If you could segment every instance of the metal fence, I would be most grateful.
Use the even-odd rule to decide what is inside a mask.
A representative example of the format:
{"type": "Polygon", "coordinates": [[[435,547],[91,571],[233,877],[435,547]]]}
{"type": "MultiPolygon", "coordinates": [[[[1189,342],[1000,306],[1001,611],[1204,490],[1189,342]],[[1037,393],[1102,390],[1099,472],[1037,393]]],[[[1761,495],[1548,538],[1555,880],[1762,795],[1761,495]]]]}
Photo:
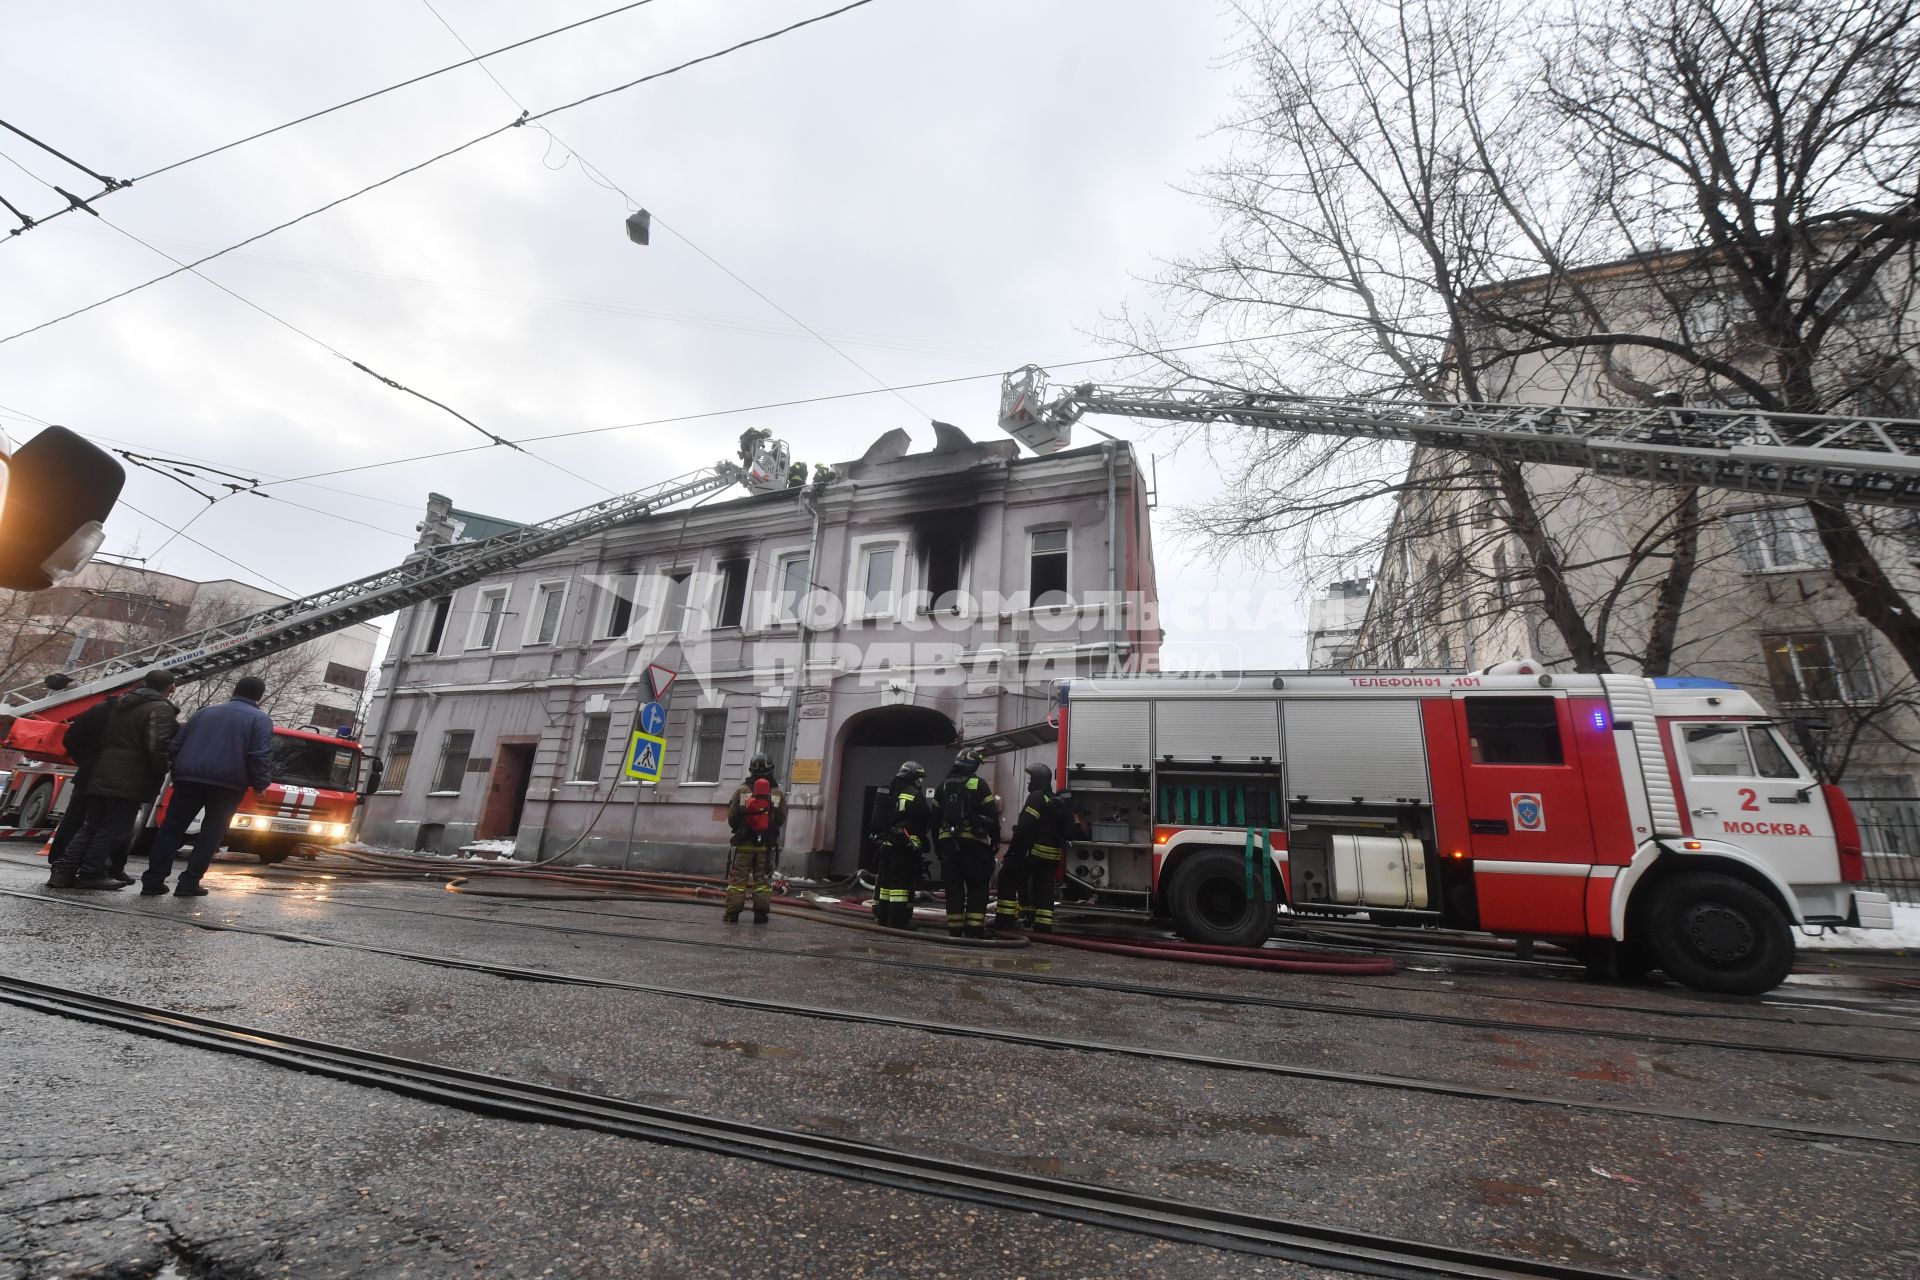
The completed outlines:
{"type": "Polygon", "coordinates": [[[1861,831],[1867,882],[1870,887],[1886,893],[1896,902],[1920,905],[1920,798],[1849,798],[1861,831]]]}

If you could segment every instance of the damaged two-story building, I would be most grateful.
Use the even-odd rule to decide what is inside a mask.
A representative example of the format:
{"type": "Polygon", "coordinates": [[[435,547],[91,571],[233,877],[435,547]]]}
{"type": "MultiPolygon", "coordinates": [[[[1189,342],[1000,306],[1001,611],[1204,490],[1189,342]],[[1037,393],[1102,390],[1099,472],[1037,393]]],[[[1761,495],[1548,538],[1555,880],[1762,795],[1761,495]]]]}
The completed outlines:
{"type": "MultiPolygon", "coordinates": [[[[1119,443],[1025,458],[1011,440],[976,444],[955,428],[935,423],[935,448],[918,454],[898,429],[815,483],[662,512],[400,614],[369,719],[375,749],[386,761],[383,789],[369,799],[361,835],[377,845],[447,850],[475,841],[512,839],[520,856],[593,864],[718,869],[727,835],[724,806],[756,753],[770,757],[791,799],[783,870],[846,875],[858,864],[870,795],[909,757],[939,777],[959,744],[1045,720],[1053,682],[1078,675],[1153,668],[1160,639],[1146,484],[1131,448],[1119,443]],[[675,674],[665,697],[665,762],[657,785],[627,780],[623,767],[652,666],[675,674]]],[[[460,511],[433,495],[422,540],[481,536],[511,525],[460,511]]],[[[1022,757],[997,756],[986,773],[1004,798],[1020,795],[1022,757]]]]}

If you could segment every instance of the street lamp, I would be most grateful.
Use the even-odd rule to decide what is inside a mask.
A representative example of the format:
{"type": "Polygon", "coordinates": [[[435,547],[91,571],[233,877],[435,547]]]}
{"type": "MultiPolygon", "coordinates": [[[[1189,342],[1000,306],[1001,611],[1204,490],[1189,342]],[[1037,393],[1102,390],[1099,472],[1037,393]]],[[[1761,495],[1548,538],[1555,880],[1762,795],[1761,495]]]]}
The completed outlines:
{"type": "Polygon", "coordinates": [[[645,246],[650,243],[650,233],[651,215],[647,209],[638,209],[625,220],[626,235],[636,245],[645,246]]]}

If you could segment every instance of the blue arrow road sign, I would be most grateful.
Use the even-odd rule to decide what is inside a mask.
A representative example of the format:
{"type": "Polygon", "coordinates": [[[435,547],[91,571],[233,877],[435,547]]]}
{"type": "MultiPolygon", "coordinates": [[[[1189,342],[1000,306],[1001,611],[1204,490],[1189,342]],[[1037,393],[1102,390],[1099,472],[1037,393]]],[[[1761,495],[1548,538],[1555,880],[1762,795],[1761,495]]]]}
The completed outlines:
{"type": "Polygon", "coordinates": [[[650,701],[640,707],[638,718],[638,729],[644,734],[654,737],[664,737],[666,732],[667,715],[664,706],[656,701],[650,701]]]}
{"type": "Polygon", "coordinates": [[[647,782],[658,782],[661,776],[666,743],[664,738],[636,731],[631,738],[624,771],[628,777],[647,782]]]}

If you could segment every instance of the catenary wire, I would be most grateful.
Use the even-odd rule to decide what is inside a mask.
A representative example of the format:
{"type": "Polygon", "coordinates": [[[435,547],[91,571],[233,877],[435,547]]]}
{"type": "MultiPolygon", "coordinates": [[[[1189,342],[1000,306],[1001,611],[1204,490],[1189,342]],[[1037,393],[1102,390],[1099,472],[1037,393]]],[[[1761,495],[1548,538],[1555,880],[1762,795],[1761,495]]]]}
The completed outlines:
{"type": "Polygon", "coordinates": [[[102,183],[107,192],[119,189],[128,183],[106,176],[85,165],[5,120],[0,118],[0,126],[36,147],[102,183]]]}
{"type": "MultiPolygon", "coordinates": [[[[701,257],[819,342],[880,387],[888,385],[883,379],[792,312],[727,266],[683,233],[667,224],[657,213],[651,213],[652,223],[674,235],[701,257]]],[[[618,193],[631,211],[640,208],[639,202],[601,167],[592,163],[579,149],[561,137],[549,126],[535,124],[578,162],[583,174],[600,186],[618,193]]],[[[474,52],[471,45],[434,5],[431,0],[420,0],[424,7],[470,55],[474,52]]],[[[491,69],[481,62],[480,67],[512,104],[526,113],[531,109],[491,69]]],[[[918,414],[929,417],[928,412],[898,390],[890,392],[918,414]]]]}
{"type": "MultiPolygon", "coordinates": [[[[108,187],[88,201],[96,200],[107,194],[285,130],[485,60],[650,4],[652,0],[635,1],[523,39],[472,57],[364,94],[194,154],[108,187]]],[[[28,224],[42,224],[74,210],[75,206],[69,206],[28,224]]],[[[15,237],[28,228],[22,227],[9,233],[15,237]]]]}
{"type": "Polygon", "coordinates": [[[299,598],[300,593],[259,571],[236,560],[188,535],[122,498],[118,503],[161,528],[175,534],[221,560],[260,580],[268,583],[291,598],[299,598]]]}
{"type": "MultiPolygon", "coordinates": [[[[750,405],[599,427],[579,429],[523,438],[523,443],[535,443],[788,408],[887,394],[893,390],[918,390],[1002,378],[1004,369],[932,380],[750,405]]],[[[1263,341],[1258,338],[1238,338],[1068,361],[1049,362],[1042,366],[1048,369],[1067,369],[1137,358],[1147,358],[1263,341]]],[[[268,483],[304,483],[316,479],[481,451],[491,446],[480,445],[403,457],[320,472],[268,483]]]]}
{"type": "Polygon", "coordinates": [[[92,311],[210,262],[220,257],[317,216],[524,125],[689,69],[871,4],[875,0],[854,0],[839,8],[689,60],[614,87],[597,92],[532,115],[525,115],[446,149],[390,175],[170,271],[0,339],[0,346],[92,311]]]}

